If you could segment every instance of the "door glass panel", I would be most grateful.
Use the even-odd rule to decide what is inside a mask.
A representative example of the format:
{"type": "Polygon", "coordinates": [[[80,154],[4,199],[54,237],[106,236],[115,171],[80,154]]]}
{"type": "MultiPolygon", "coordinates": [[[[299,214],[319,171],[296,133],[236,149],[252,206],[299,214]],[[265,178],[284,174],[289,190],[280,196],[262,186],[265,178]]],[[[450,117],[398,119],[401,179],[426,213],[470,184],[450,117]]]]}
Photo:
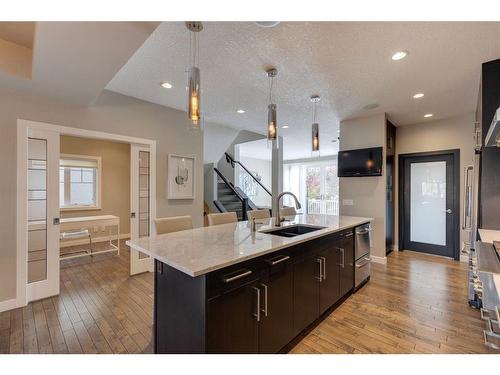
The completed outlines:
{"type": "Polygon", "coordinates": [[[31,283],[47,279],[47,232],[46,227],[47,213],[46,187],[47,183],[47,173],[46,169],[47,153],[47,141],[43,139],[28,138],[28,163],[27,167],[28,187],[27,201],[28,215],[28,232],[27,236],[28,246],[28,283],[31,283]]]}
{"type": "Polygon", "coordinates": [[[337,169],[336,165],[327,165],[324,170],[325,172],[324,198],[325,210],[326,215],[338,215],[338,184],[337,169]]]}
{"type": "Polygon", "coordinates": [[[446,246],[446,161],[439,161],[437,162],[411,163],[410,170],[410,185],[411,189],[410,206],[410,241],[417,242],[446,246]]]}
{"type": "Polygon", "coordinates": [[[319,214],[321,211],[321,167],[306,167],[306,183],[307,205],[307,214],[319,214]]]}
{"type": "MultiPolygon", "coordinates": [[[[150,174],[149,161],[150,153],[147,151],[139,151],[139,224],[139,237],[146,237],[150,235],[150,199],[149,184],[150,174]]],[[[147,258],[148,256],[140,252],[139,253],[139,259],[147,258]]]]}

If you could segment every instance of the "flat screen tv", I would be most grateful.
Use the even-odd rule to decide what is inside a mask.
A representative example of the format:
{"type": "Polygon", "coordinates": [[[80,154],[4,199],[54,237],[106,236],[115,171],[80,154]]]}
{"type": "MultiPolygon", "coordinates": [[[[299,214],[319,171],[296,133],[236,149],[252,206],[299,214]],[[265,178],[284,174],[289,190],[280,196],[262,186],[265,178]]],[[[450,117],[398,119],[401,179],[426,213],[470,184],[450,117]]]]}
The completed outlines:
{"type": "Polygon", "coordinates": [[[382,176],[382,167],[383,163],[382,156],[382,147],[340,151],[338,155],[338,177],[351,177],[374,176],[382,176]]]}

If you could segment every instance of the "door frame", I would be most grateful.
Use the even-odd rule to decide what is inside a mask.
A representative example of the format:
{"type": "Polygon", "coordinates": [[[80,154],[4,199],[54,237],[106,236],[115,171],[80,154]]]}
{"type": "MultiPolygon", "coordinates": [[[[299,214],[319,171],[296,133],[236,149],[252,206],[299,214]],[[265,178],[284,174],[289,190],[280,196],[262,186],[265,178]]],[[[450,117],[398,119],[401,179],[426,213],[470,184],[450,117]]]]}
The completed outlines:
{"type": "Polygon", "coordinates": [[[25,189],[27,186],[27,174],[25,173],[25,168],[27,161],[27,147],[28,129],[32,129],[57,132],[59,135],[66,135],[85,138],[107,140],[130,144],[141,144],[149,147],[151,154],[151,174],[150,179],[151,185],[150,214],[151,218],[150,223],[150,233],[152,233],[152,224],[156,218],[157,197],[156,192],[156,140],[142,138],[72,127],[53,124],[22,119],[17,119],[17,193],[16,212],[17,216],[16,221],[17,226],[16,233],[16,289],[15,306],[10,306],[13,308],[22,307],[28,305],[27,284],[27,207],[25,189]]]}
{"type": "Polygon", "coordinates": [[[445,150],[425,152],[421,152],[401,154],[398,155],[398,205],[399,209],[398,228],[398,243],[400,251],[404,251],[404,239],[405,219],[406,215],[404,193],[405,188],[404,169],[404,163],[407,158],[433,156],[442,156],[451,155],[453,158],[453,164],[454,185],[452,198],[453,202],[452,208],[453,210],[452,221],[453,257],[456,261],[460,259],[460,185],[460,149],[448,149],[450,150],[445,150]]]}
{"type": "MultiPolygon", "coordinates": [[[[130,169],[130,178],[131,182],[130,191],[130,211],[135,213],[135,217],[131,216],[130,235],[131,240],[138,239],[140,230],[140,182],[139,169],[140,171],[139,156],[141,151],[149,152],[149,213],[150,211],[149,232],[150,236],[154,235],[152,223],[155,221],[151,218],[152,202],[152,196],[155,191],[152,182],[152,170],[156,168],[152,153],[149,147],[142,144],[130,144],[130,156],[131,160],[130,169]]],[[[153,257],[140,258],[139,251],[130,248],[130,255],[129,276],[147,272],[153,272],[154,268],[153,257]]]]}

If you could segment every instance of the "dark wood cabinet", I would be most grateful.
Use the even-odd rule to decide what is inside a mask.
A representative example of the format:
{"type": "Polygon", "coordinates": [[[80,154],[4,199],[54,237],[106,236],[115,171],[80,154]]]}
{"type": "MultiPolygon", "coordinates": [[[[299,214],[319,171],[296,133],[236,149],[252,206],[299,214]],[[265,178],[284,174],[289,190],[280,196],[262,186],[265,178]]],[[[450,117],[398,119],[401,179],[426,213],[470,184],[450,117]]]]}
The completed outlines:
{"type": "Polygon", "coordinates": [[[354,287],[354,241],[353,230],[342,235],[340,248],[342,249],[341,252],[340,266],[339,271],[340,275],[339,280],[339,285],[340,293],[339,297],[342,297],[348,293],[351,292],[354,287]]]}
{"type": "Polygon", "coordinates": [[[277,353],[333,306],[345,295],[352,291],[354,284],[354,254],[353,229],[311,240],[262,257],[250,260],[197,277],[192,277],[156,260],[155,279],[155,353],[277,353]]]}
{"type": "Polygon", "coordinates": [[[259,345],[258,336],[259,326],[257,309],[260,307],[258,301],[260,297],[259,282],[253,282],[228,292],[220,296],[209,299],[207,307],[208,311],[208,348],[210,353],[259,353],[259,345]]]}
{"type": "Polygon", "coordinates": [[[282,255],[269,260],[269,273],[260,281],[259,285],[261,289],[261,312],[259,328],[259,353],[276,353],[294,338],[293,329],[293,274],[289,255],[282,255]],[[274,262],[279,262],[273,265],[274,262]]]}
{"type": "Polygon", "coordinates": [[[293,266],[293,324],[294,336],[299,333],[316,319],[319,315],[319,284],[321,263],[316,253],[312,252],[296,262],[293,266]]]}
{"type": "Polygon", "coordinates": [[[331,240],[323,244],[322,248],[324,248],[319,254],[323,269],[322,274],[322,279],[319,286],[320,290],[320,305],[319,309],[321,314],[323,313],[340,299],[340,290],[339,286],[340,278],[340,245],[341,247],[340,239],[334,237],[333,241],[331,240]]]}

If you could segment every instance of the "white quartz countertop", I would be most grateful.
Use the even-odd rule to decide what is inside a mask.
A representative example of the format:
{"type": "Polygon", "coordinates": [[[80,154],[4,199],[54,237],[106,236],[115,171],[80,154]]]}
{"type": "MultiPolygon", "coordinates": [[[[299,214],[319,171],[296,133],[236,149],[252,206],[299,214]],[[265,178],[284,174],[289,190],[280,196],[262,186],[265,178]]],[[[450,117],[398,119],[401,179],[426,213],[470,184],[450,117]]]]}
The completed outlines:
{"type": "Polygon", "coordinates": [[[493,243],[493,241],[499,241],[500,243],[500,230],[478,229],[481,241],[487,243],[493,243]]]}
{"type": "Polygon", "coordinates": [[[301,224],[326,227],[316,231],[290,238],[265,233],[261,232],[274,229],[271,219],[257,220],[263,225],[258,225],[257,232],[251,232],[247,221],[194,229],[131,240],[126,242],[132,249],[140,251],[193,277],[200,275],[254,258],[319,237],[370,222],[371,218],[343,216],[298,214],[300,215],[286,217],[287,221],[281,227],[301,224]]]}

